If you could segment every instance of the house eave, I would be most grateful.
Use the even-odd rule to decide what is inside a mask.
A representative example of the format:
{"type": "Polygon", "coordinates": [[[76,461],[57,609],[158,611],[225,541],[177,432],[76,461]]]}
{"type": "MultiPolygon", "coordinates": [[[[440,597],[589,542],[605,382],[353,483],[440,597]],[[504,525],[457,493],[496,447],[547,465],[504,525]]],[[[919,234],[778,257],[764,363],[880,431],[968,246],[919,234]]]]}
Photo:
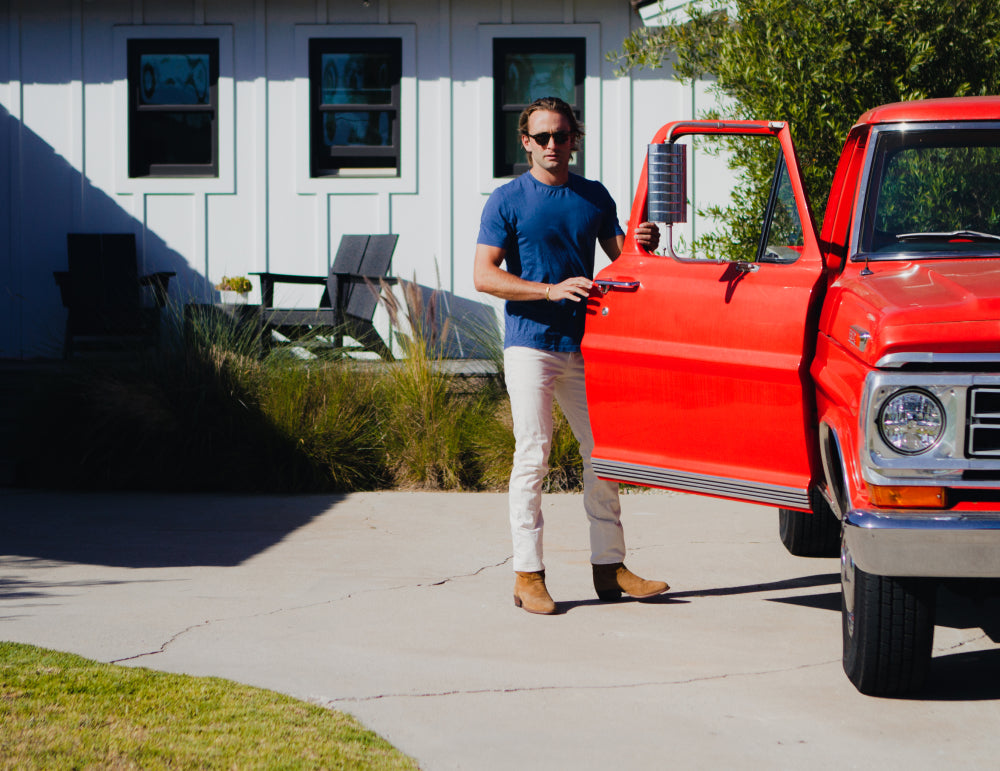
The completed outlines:
{"type": "Polygon", "coordinates": [[[632,7],[640,17],[644,26],[649,27],[665,26],[684,21],[687,17],[687,9],[692,0],[686,0],[682,3],[675,0],[630,0],[632,7]]]}

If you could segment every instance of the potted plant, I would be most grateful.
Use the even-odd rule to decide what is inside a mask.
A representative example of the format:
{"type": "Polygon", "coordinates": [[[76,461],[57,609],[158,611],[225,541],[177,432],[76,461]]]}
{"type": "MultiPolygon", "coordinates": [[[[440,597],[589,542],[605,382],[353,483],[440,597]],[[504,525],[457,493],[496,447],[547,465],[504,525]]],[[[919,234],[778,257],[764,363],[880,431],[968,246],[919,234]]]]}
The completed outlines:
{"type": "Polygon", "coordinates": [[[239,276],[233,277],[223,276],[222,280],[214,287],[220,291],[222,304],[247,304],[248,300],[248,295],[252,287],[250,280],[243,276],[239,276]]]}

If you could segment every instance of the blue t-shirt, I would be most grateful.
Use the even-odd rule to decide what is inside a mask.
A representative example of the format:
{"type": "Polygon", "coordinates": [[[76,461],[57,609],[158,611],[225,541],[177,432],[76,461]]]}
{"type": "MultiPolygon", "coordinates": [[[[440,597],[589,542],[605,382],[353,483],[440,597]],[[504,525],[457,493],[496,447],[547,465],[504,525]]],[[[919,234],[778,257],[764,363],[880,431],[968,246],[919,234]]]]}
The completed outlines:
{"type": "MultiPolygon", "coordinates": [[[[527,172],[494,191],[484,207],[478,243],[504,249],[507,271],[526,280],[554,284],[575,276],[593,277],[595,248],[598,241],[622,235],[613,199],[601,183],[571,174],[567,185],[553,186],[542,184],[527,172]]],[[[520,346],[543,350],[566,352],[579,351],[584,329],[586,301],[507,301],[505,307],[505,347],[520,346]]]]}

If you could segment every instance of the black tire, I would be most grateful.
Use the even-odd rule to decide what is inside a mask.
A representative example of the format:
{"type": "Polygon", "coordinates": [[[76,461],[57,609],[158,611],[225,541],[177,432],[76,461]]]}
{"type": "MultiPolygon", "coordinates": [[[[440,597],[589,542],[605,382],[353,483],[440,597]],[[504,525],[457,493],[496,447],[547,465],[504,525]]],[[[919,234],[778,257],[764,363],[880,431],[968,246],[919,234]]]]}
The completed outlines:
{"type": "Polygon", "coordinates": [[[843,669],[860,693],[875,696],[900,696],[915,692],[923,686],[931,659],[935,617],[934,582],[927,579],[904,579],[869,574],[854,565],[845,547],[842,556],[842,601],[843,669]]]}
{"type": "Polygon", "coordinates": [[[791,555],[806,557],[837,557],[840,553],[840,522],[824,499],[818,495],[813,495],[812,500],[813,512],[804,512],[779,508],[779,535],[782,543],[791,555]]]}

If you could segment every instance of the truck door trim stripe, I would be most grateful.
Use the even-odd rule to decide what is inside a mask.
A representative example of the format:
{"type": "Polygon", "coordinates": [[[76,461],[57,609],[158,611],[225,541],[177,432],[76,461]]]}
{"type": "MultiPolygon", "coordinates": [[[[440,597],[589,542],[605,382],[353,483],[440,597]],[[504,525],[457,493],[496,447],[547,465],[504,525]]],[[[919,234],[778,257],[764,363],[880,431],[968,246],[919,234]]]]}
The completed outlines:
{"type": "Polygon", "coordinates": [[[593,466],[598,476],[624,482],[716,496],[796,509],[810,509],[809,493],[807,489],[752,482],[636,464],[592,458],[593,466]]]}

